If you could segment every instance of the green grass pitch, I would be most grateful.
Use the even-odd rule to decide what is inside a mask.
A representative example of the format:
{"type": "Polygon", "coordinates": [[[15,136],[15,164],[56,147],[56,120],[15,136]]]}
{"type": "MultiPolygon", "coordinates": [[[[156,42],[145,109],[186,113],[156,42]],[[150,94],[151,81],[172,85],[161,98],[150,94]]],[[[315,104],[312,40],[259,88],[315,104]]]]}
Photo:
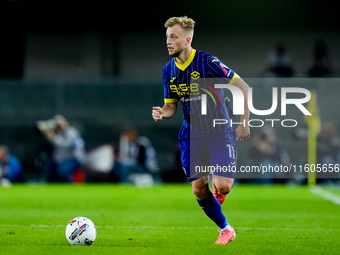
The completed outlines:
{"type": "MultiPolygon", "coordinates": [[[[235,229],[237,236],[234,242],[224,245],[213,245],[218,236],[217,228],[205,215],[195,200],[189,184],[162,185],[149,188],[104,184],[86,184],[82,185],[15,185],[8,189],[0,188],[0,254],[201,254],[338,254],[340,250],[340,206],[314,194],[306,187],[236,185],[223,205],[223,210],[229,222],[235,229]],[[71,246],[65,238],[65,228],[68,222],[76,216],[88,217],[96,224],[98,232],[97,237],[92,246],[71,246]]],[[[340,194],[335,189],[334,194],[340,194]]]]}

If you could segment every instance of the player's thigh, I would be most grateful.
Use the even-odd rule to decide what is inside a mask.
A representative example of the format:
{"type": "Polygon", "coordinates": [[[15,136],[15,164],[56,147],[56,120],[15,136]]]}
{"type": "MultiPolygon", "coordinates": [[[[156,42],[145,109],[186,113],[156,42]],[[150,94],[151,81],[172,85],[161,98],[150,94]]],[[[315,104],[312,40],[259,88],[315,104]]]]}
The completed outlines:
{"type": "Polygon", "coordinates": [[[220,139],[210,140],[207,145],[210,155],[210,163],[213,168],[213,175],[223,177],[230,179],[235,179],[236,167],[237,151],[236,144],[232,143],[231,144],[227,138],[222,138],[220,139]]]}
{"type": "Polygon", "coordinates": [[[208,175],[209,173],[206,166],[209,164],[210,157],[208,152],[203,143],[198,139],[186,139],[184,140],[180,140],[179,142],[181,153],[181,159],[182,165],[186,175],[190,182],[192,182],[208,175]]]}

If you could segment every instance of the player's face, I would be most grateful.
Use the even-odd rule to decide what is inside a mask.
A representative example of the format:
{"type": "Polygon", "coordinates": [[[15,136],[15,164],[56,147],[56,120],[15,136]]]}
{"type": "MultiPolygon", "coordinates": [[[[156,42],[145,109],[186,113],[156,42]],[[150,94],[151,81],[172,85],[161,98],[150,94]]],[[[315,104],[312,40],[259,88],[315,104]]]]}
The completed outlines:
{"type": "Polygon", "coordinates": [[[186,38],[180,25],[175,25],[175,26],[167,28],[166,35],[166,39],[167,37],[166,43],[168,50],[169,55],[172,57],[178,57],[184,50],[187,44],[187,38],[186,38]]]}

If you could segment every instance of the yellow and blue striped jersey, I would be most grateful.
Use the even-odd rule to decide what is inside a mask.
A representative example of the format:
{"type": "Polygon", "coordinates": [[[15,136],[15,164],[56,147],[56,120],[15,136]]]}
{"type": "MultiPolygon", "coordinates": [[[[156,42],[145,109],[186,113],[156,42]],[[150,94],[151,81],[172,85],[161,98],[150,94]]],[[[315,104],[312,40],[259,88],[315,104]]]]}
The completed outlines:
{"type": "Polygon", "coordinates": [[[165,103],[176,103],[180,100],[183,106],[183,113],[184,121],[191,126],[210,126],[213,119],[231,119],[230,112],[225,104],[223,89],[215,89],[213,85],[217,83],[224,84],[232,84],[237,77],[236,73],[217,58],[205,52],[193,49],[191,54],[187,61],[183,64],[176,63],[175,57],[163,67],[162,76],[164,91],[164,99],[165,103]],[[202,94],[207,94],[208,114],[202,117],[201,110],[201,106],[202,94]]]}

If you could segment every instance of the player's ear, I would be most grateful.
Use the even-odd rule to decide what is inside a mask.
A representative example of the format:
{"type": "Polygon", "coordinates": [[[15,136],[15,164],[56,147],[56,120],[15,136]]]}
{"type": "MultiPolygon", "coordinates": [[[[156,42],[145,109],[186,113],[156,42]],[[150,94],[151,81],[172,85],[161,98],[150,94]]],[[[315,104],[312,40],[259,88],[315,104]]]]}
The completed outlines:
{"type": "Polygon", "coordinates": [[[192,37],[188,36],[187,35],[186,40],[187,45],[191,44],[192,40],[192,37]]]}

